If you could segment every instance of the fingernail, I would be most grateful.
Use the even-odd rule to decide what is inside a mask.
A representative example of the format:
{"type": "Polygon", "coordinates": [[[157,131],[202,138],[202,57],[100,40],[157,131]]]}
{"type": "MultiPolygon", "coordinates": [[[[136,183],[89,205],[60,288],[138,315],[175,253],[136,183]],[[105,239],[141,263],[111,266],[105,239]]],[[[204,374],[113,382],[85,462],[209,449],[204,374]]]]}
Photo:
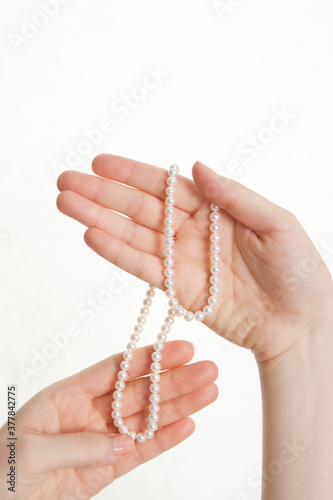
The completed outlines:
{"type": "Polygon", "coordinates": [[[117,437],[113,438],[112,442],[113,446],[113,450],[115,454],[122,454],[127,453],[134,449],[134,441],[131,437],[127,436],[119,436],[121,437],[117,437]]]}

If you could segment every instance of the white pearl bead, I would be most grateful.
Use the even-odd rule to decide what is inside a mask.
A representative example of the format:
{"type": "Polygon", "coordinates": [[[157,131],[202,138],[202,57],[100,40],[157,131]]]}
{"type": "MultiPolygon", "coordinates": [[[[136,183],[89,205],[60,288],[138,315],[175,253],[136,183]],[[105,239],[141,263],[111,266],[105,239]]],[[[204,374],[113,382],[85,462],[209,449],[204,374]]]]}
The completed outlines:
{"type": "Polygon", "coordinates": [[[185,313],[184,318],[187,321],[192,321],[194,318],[194,314],[190,311],[189,311],[185,313]]]}
{"type": "Polygon", "coordinates": [[[174,298],[176,294],[175,290],[172,288],[168,288],[165,293],[168,298],[174,298]]]}
{"type": "Polygon", "coordinates": [[[156,413],[151,413],[149,416],[149,421],[152,422],[158,422],[159,418],[159,415],[156,413]]]}
{"type": "Polygon", "coordinates": [[[159,373],[153,373],[150,375],[150,379],[152,383],[158,383],[160,381],[160,377],[161,378],[159,373]]]}
{"type": "Polygon", "coordinates": [[[133,333],[130,338],[132,342],[138,342],[140,341],[140,337],[137,333],[133,333]]]}
{"type": "Polygon", "coordinates": [[[165,201],[166,205],[173,206],[176,202],[176,201],[174,197],[168,196],[165,201]]]}
{"type": "Polygon", "coordinates": [[[220,219],[220,214],[217,212],[213,213],[211,213],[210,218],[211,221],[214,222],[218,222],[220,219]]]}
{"type": "Polygon", "coordinates": [[[146,436],[145,438],[144,434],[140,433],[138,433],[136,437],[137,442],[141,444],[145,442],[146,440],[146,436]]]}
{"type": "Polygon", "coordinates": [[[144,316],[147,316],[149,313],[149,309],[146,307],[142,307],[140,310],[140,314],[144,316]]]}
{"type": "Polygon", "coordinates": [[[218,283],[219,281],[219,277],[216,275],[214,275],[210,277],[210,283],[214,285],[218,283]]]}
{"type": "Polygon", "coordinates": [[[159,352],[154,352],[151,357],[153,361],[159,362],[160,360],[161,362],[162,356],[163,355],[159,352]]]}
{"type": "Polygon", "coordinates": [[[219,253],[221,249],[220,245],[218,244],[212,244],[210,248],[211,252],[215,253],[219,253]]]}
{"type": "Polygon", "coordinates": [[[155,422],[149,422],[148,427],[147,425],[148,430],[150,430],[154,432],[158,429],[158,424],[155,422]]]}
{"type": "Polygon", "coordinates": [[[168,172],[170,176],[171,175],[177,175],[179,172],[179,166],[176,164],[172,164],[169,168],[168,172]]]}
{"type": "Polygon", "coordinates": [[[174,280],[172,278],[168,278],[164,280],[164,284],[166,288],[172,288],[174,285],[174,280]]]}
{"type": "Polygon", "coordinates": [[[114,426],[119,428],[120,427],[124,424],[124,420],[122,418],[118,418],[114,420],[114,426]]]}
{"type": "Polygon", "coordinates": [[[212,203],[211,202],[210,209],[213,211],[218,211],[219,209],[220,208],[216,205],[212,203]]]}
{"type": "Polygon", "coordinates": [[[169,196],[174,196],[176,191],[174,187],[168,186],[165,191],[166,195],[169,196]]]}
{"type": "Polygon", "coordinates": [[[155,363],[152,363],[150,367],[152,372],[159,372],[161,369],[161,365],[157,362],[153,362],[155,363]]]}
{"type": "Polygon", "coordinates": [[[121,418],[121,411],[119,410],[113,410],[111,415],[113,419],[116,419],[121,418]]]}
{"type": "Polygon", "coordinates": [[[128,376],[128,373],[125,371],[119,371],[117,376],[120,381],[124,381],[127,380],[128,376]]]}
{"type": "Polygon", "coordinates": [[[213,254],[210,259],[212,264],[217,264],[221,262],[221,257],[217,254],[213,254]]]}
{"type": "Polygon", "coordinates": [[[116,390],[120,391],[124,390],[126,385],[125,382],[118,380],[115,385],[116,390]]]}
{"type": "Polygon", "coordinates": [[[168,278],[170,278],[174,276],[174,271],[172,267],[167,267],[164,271],[164,275],[168,278]]]}
{"type": "Polygon", "coordinates": [[[214,285],[210,287],[209,291],[211,294],[212,295],[217,295],[219,292],[219,288],[216,286],[214,285]]]}
{"type": "Polygon", "coordinates": [[[220,267],[218,265],[215,265],[211,266],[210,270],[212,274],[218,274],[220,271],[220,267]]]}
{"type": "Polygon", "coordinates": [[[168,304],[170,308],[174,308],[178,306],[179,302],[178,299],[174,298],[170,298],[172,299],[169,299],[168,304]]]}
{"type": "Polygon", "coordinates": [[[175,241],[174,238],[170,237],[168,237],[165,239],[165,243],[166,247],[171,246],[171,247],[173,246],[175,241]]]}
{"type": "Polygon", "coordinates": [[[212,223],[210,226],[211,233],[212,232],[218,232],[220,228],[219,224],[217,223],[212,223]]]}
{"type": "Polygon", "coordinates": [[[211,295],[210,297],[209,295],[208,302],[209,304],[213,306],[217,304],[217,299],[215,295],[211,295]]]}
{"type": "Polygon", "coordinates": [[[126,347],[128,349],[126,350],[132,351],[136,350],[137,347],[135,343],[133,342],[129,342],[126,347]]]}
{"type": "Polygon", "coordinates": [[[145,300],[144,298],[143,304],[144,306],[149,307],[152,305],[152,300],[148,298],[146,298],[145,300]]]}
{"type": "Polygon", "coordinates": [[[175,210],[174,207],[169,206],[165,208],[165,213],[167,216],[171,216],[174,215],[175,210]]]}
{"type": "Polygon", "coordinates": [[[129,429],[127,425],[121,425],[123,426],[119,427],[119,430],[120,434],[125,435],[129,432],[129,429]]]}
{"type": "Polygon", "coordinates": [[[142,333],[143,329],[144,328],[140,325],[135,325],[134,330],[135,332],[142,333]]]}
{"type": "Polygon", "coordinates": [[[167,257],[172,257],[174,255],[174,251],[173,248],[167,247],[164,250],[164,256],[167,257]]]}
{"type": "Polygon", "coordinates": [[[150,414],[151,413],[158,413],[160,408],[158,404],[156,402],[155,404],[151,404],[149,407],[150,414]]]}
{"type": "Polygon", "coordinates": [[[174,235],[174,228],[170,226],[169,226],[165,228],[164,232],[165,236],[170,237],[174,235]]]}
{"type": "Polygon", "coordinates": [[[133,358],[133,353],[130,351],[125,351],[123,354],[123,359],[126,361],[131,361],[133,358]]]}
{"type": "Polygon", "coordinates": [[[150,385],[150,392],[153,393],[158,393],[160,390],[160,385],[158,383],[154,383],[150,385]]]}
{"type": "Polygon", "coordinates": [[[155,292],[154,289],[150,288],[151,289],[147,290],[146,295],[147,297],[151,298],[155,296],[155,292]]]}
{"type": "Polygon", "coordinates": [[[164,345],[163,342],[155,342],[153,346],[155,351],[157,351],[158,352],[163,350],[164,349],[164,345]]]}
{"type": "Polygon", "coordinates": [[[168,325],[167,324],[163,324],[161,327],[161,331],[165,333],[169,333],[171,331],[171,327],[168,325]]]}
{"type": "Polygon", "coordinates": [[[179,317],[183,316],[184,315],[186,311],[185,310],[182,306],[180,306],[176,308],[175,311],[175,315],[179,317]]]}
{"type": "Polygon", "coordinates": [[[206,305],[203,309],[204,314],[207,315],[211,314],[213,310],[213,309],[210,305],[206,305]]]}
{"type": "Polygon", "coordinates": [[[120,410],[122,408],[122,404],[121,402],[116,400],[117,401],[113,401],[111,405],[112,409],[115,410],[120,410]]]}
{"type": "Polygon", "coordinates": [[[197,321],[201,321],[203,320],[205,316],[203,312],[201,311],[197,311],[195,314],[195,318],[197,321]]]}
{"type": "Polygon", "coordinates": [[[167,267],[172,267],[174,264],[174,259],[169,257],[169,258],[164,259],[164,266],[167,267]]]}
{"type": "Polygon", "coordinates": [[[170,326],[174,324],[174,319],[173,317],[167,316],[164,321],[164,323],[170,325],[170,326]]]}
{"type": "Polygon", "coordinates": [[[146,322],[146,318],[143,316],[139,316],[137,319],[137,323],[142,325],[143,324],[147,323],[146,322]]]}
{"type": "Polygon", "coordinates": [[[174,317],[176,314],[175,309],[173,308],[171,309],[170,307],[167,312],[168,316],[170,316],[174,317]]]}
{"type": "Polygon", "coordinates": [[[157,339],[162,342],[165,342],[167,339],[167,335],[164,333],[160,332],[157,336],[157,339]]]}
{"type": "Polygon", "coordinates": [[[146,430],[144,433],[145,438],[148,440],[149,440],[153,439],[154,435],[154,432],[150,430],[146,430]]]}
{"type": "Polygon", "coordinates": [[[121,370],[128,371],[130,367],[130,363],[127,361],[122,361],[120,364],[120,366],[121,370]]]}
{"type": "Polygon", "coordinates": [[[219,243],[221,239],[221,236],[217,233],[213,233],[210,237],[210,241],[215,244],[215,243],[219,243]]]}
{"type": "Polygon", "coordinates": [[[134,440],[135,440],[137,436],[136,432],[132,430],[133,431],[129,431],[128,434],[128,436],[132,438],[134,440]]]}
{"type": "Polygon", "coordinates": [[[156,404],[154,403],[159,403],[160,399],[160,398],[159,394],[155,393],[154,393],[150,395],[149,400],[151,403],[156,404]]]}
{"type": "Polygon", "coordinates": [[[167,182],[168,186],[175,186],[177,182],[177,181],[176,177],[168,177],[167,182]]]}

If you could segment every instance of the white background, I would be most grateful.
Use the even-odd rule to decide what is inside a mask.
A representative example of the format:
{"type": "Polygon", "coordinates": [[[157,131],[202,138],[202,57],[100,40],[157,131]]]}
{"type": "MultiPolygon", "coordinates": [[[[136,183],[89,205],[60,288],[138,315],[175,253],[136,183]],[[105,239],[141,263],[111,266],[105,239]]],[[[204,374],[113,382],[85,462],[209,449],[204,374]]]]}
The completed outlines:
{"type": "MultiPolygon", "coordinates": [[[[56,172],[66,168],[68,148],[74,148],[104,119],[113,120],[114,130],[77,161],[76,170],[89,171],[92,158],[100,152],[110,152],[166,167],[177,161],[183,173],[190,176],[191,166],[197,158],[218,171],[229,171],[234,178],[295,213],[333,270],[332,187],[333,84],[332,35],[333,3],[329,0],[268,1],[264,0],[220,1],[220,9],[211,0],[128,0],[70,1],[61,5],[52,19],[44,16],[45,25],[30,32],[30,38],[20,39],[28,21],[40,22],[41,1],[29,0],[11,2],[1,1],[1,188],[0,225],[1,277],[1,423],[6,419],[6,386],[17,382],[20,405],[47,385],[123,349],[141,303],[144,284],[125,276],[84,246],[81,226],[56,211],[56,172]],[[24,381],[22,366],[30,367],[36,349],[40,354],[50,341],[49,333],[61,332],[74,320],[81,332],[44,367],[24,381]],[[123,93],[136,93],[149,69],[157,67],[165,74],[160,83],[124,117],[113,106],[123,93]],[[121,291],[90,322],[78,314],[78,307],[83,307],[89,297],[100,297],[113,276],[121,291]],[[270,137],[264,130],[278,109],[293,115],[282,131],[270,137]],[[270,138],[252,160],[239,149],[249,136],[270,138]],[[232,172],[229,162],[238,162],[232,172]],[[222,3],[230,8],[224,13],[222,3]]],[[[256,366],[250,353],[231,346],[203,326],[178,322],[172,337],[194,341],[197,359],[213,359],[219,367],[220,398],[215,404],[196,415],[197,431],[187,442],[120,479],[98,495],[98,500],[131,498],[259,500],[258,480],[261,460],[261,421],[260,390],[256,366]]],[[[157,325],[160,317],[155,308],[153,323],[157,325]]],[[[147,327],[147,344],[153,338],[147,327]]],[[[165,308],[161,293],[159,303],[165,308]]]]}

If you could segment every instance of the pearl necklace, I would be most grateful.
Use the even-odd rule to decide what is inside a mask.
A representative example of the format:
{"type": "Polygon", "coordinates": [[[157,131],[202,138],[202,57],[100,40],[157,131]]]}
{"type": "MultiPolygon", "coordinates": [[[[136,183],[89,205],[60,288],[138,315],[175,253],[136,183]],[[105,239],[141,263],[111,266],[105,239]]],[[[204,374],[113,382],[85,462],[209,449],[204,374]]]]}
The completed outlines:
{"type": "Polygon", "coordinates": [[[116,389],[113,393],[112,412],[115,427],[119,429],[120,434],[129,435],[140,444],[154,437],[154,432],[158,429],[159,411],[159,387],[162,353],[163,349],[175,317],[183,316],[186,321],[196,320],[201,321],[207,316],[212,313],[213,307],[217,302],[219,275],[220,269],[219,264],[221,260],[219,255],[220,247],[219,223],[220,218],[219,207],[213,204],[210,205],[211,236],[210,259],[211,264],[210,289],[210,295],[207,302],[202,311],[193,312],[187,311],[179,304],[174,287],[174,272],[173,268],[174,262],[174,239],[173,216],[175,212],[174,206],[176,202],[175,198],[177,178],[179,167],[173,163],[169,169],[168,173],[165,204],[165,228],[164,233],[166,237],[164,253],[165,258],[164,263],[164,284],[166,288],[165,294],[169,299],[168,303],[169,307],[167,314],[153,347],[150,381],[150,399],[148,425],[145,431],[137,433],[129,428],[124,422],[121,413],[123,393],[128,379],[128,372],[133,355],[138,343],[152,303],[152,299],[155,295],[155,287],[150,284],[138,318],[126,350],[123,354],[123,360],[120,365],[120,370],[117,376],[116,389]]]}

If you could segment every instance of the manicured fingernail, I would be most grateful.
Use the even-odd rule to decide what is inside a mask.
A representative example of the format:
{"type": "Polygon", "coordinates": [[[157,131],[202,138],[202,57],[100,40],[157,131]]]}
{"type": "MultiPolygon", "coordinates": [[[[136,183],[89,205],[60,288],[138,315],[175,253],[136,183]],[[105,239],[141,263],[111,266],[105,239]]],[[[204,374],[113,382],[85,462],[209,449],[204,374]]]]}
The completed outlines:
{"type": "Polygon", "coordinates": [[[118,437],[114,437],[112,440],[114,454],[124,454],[129,452],[133,450],[134,448],[134,441],[131,437],[125,436],[122,436],[118,437]]]}

